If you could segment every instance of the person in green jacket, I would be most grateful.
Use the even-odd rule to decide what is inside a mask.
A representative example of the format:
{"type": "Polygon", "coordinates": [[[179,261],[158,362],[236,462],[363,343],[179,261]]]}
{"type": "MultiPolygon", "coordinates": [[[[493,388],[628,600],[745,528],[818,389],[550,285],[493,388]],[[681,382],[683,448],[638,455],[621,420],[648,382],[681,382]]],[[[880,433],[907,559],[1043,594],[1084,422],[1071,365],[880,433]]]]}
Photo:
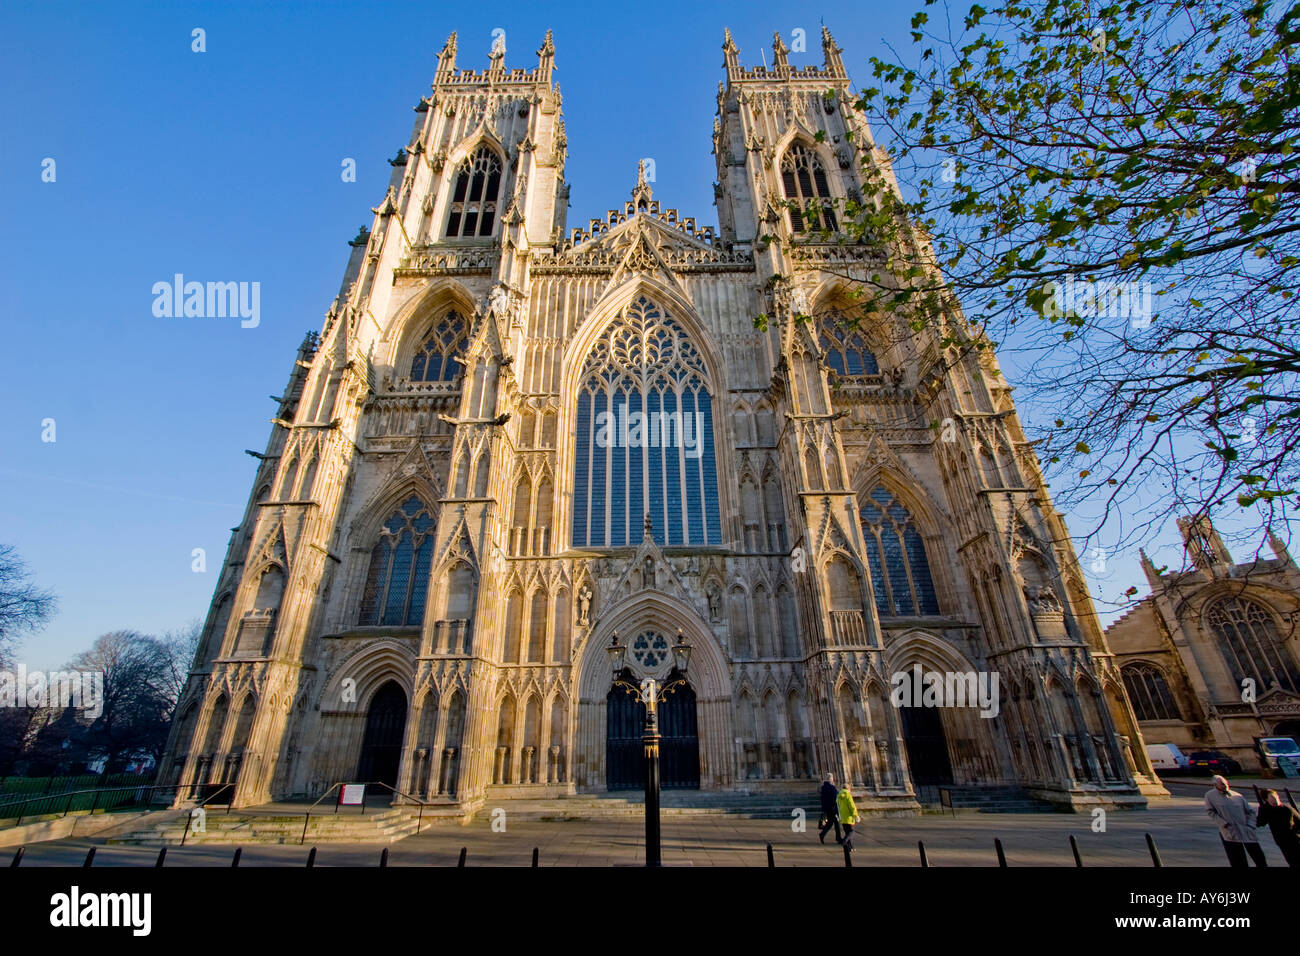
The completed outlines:
{"type": "Polygon", "coordinates": [[[858,813],[850,788],[846,785],[839,792],[837,799],[837,808],[840,821],[844,827],[844,834],[843,845],[846,850],[853,851],[852,838],[853,827],[858,819],[858,813]]]}

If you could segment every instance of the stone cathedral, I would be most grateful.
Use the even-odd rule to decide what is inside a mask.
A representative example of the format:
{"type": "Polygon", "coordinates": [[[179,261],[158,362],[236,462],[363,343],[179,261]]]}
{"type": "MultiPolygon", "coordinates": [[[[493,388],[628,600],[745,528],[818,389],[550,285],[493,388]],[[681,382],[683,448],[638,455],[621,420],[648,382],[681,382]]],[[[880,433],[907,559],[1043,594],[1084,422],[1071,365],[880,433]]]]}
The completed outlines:
{"type": "Polygon", "coordinates": [[[851,784],[867,812],[906,812],[937,798],[938,788],[1011,787],[1061,805],[1138,804],[1160,789],[1074,555],[1006,386],[988,352],[948,360],[935,322],[919,333],[840,322],[881,251],[838,238],[830,201],[860,197],[864,162],[887,172],[887,157],[856,110],[839,48],[823,30],[823,66],[793,66],[778,35],[770,67],[744,68],[728,31],[713,133],[717,229],[660,204],[642,168],[627,200],[581,228],[567,228],[566,135],[549,32],[531,69],[508,68],[499,44],[483,70],[459,69],[453,32],[370,227],[355,238],[339,297],[297,353],[241,522],[234,531],[159,778],[185,787],[233,784],[235,806],[324,793],[337,782],[381,782],[411,798],[472,809],[500,796],[553,797],[642,787],[640,702],[614,689],[608,648],[615,633],[627,648],[625,678],[669,677],[678,633],[692,648],[683,688],[660,706],[664,787],[809,795],[825,771],[851,784]],[[890,680],[917,669],[944,674],[997,674],[1000,700],[995,717],[959,704],[894,706],[890,680]]]}

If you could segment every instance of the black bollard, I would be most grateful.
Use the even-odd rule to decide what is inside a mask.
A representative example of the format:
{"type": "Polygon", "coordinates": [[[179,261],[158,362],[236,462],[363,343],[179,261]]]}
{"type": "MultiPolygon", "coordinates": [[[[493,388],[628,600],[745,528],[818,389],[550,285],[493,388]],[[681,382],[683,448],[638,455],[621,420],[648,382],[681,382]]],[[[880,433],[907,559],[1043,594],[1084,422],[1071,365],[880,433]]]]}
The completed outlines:
{"type": "Polygon", "coordinates": [[[242,847],[237,847],[232,858],[231,867],[235,868],[239,867],[242,853],[242,847]]]}
{"type": "Polygon", "coordinates": [[[155,864],[155,868],[163,868],[167,851],[167,846],[161,847],[155,864]]]}
{"type": "Polygon", "coordinates": [[[463,846],[460,851],[457,867],[464,868],[466,864],[467,848],[463,846]]]}
{"type": "Polygon", "coordinates": [[[918,841],[918,845],[920,858],[920,865],[924,868],[929,868],[930,864],[929,864],[927,852],[923,841],[918,841]]]}
{"type": "Polygon", "coordinates": [[[1075,836],[1072,834],[1068,836],[1076,867],[1083,867],[1083,864],[1075,836]]]}
{"type": "Polygon", "coordinates": [[[999,838],[995,838],[994,842],[998,860],[999,867],[1007,868],[1007,864],[1002,844],[999,838]]]}
{"type": "Polygon", "coordinates": [[[389,853],[389,847],[385,847],[382,849],[379,866],[385,869],[388,865],[389,853]]]}
{"type": "Polygon", "coordinates": [[[25,847],[20,846],[15,853],[11,861],[10,866],[12,868],[19,866],[24,855],[25,847]]]}
{"type": "Polygon", "coordinates": [[[1159,852],[1155,842],[1149,831],[1145,836],[1149,851],[1153,862],[1153,866],[1158,867],[1163,867],[1159,852]]]}
{"type": "Polygon", "coordinates": [[[769,868],[775,868],[773,848],[769,842],[766,846],[767,864],[769,868]]]}
{"type": "Polygon", "coordinates": [[[83,868],[89,868],[92,866],[96,851],[96,848],[92,846],[89,850],[83,863],[83,868]]]}
{"type": "Polygon", "coordinates": [[[306,867],[314,867],[317,852],[317,848],[313,846],[310,851],[306,863],[306,867]]]}
{"type": "Polygon", "coordinates": [[[534,847],[532,853],[532,859],[531,864],[532,868],[537,868],[539,864],[539,849],[536,847],[534,847]]]}

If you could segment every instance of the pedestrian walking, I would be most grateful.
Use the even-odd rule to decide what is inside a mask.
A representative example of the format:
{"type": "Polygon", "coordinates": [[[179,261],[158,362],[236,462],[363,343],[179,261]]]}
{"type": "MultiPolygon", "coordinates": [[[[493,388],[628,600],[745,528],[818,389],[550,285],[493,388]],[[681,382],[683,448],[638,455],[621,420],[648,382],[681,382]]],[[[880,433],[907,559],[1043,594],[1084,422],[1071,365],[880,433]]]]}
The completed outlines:
{"type": "Polygon", "coordinates": [[[838,789],[835,785],[833,775],[827,772],[819,791],[821,814],[819,833],[820,840],[824,844],[826,835],[830,828],[834,826],[837,843],[843,843],[843,838],[837,810],[838,789]]]}
{"type": "Polygon", "coordinates": [[[1213,779],[1213,788],[1207,792],[1204,803],[1208,815],[1218,823],[1221,839],[1231,867],[1248,867],[1247,853],[1258,867],[1267,867],[1266,858],[1255,831],[1256,812],[1241,793],[1232,790],[1226,778],[1216,775],[1213,779]]]}
{"type": "Polygon", "coordinates": [[[1277,792],[1271,789],[1267,789],[1261,792],[1261,801],[1257,815],[1256,827],[1264,826],[1268,827],[1276,843],[1290,867],[1300,866],[1300,814],[1295,808],[1283,804],[1277,792]]]}
{"type": "Polygon", "coordinates": [[[843,847],[848,851],[853,851],[852,838],[853,825],[858,821],[858,812],[850,789],[847,785],[839,791],[837,798],[837,808],[839,821],[844,825],[843,847]]]}

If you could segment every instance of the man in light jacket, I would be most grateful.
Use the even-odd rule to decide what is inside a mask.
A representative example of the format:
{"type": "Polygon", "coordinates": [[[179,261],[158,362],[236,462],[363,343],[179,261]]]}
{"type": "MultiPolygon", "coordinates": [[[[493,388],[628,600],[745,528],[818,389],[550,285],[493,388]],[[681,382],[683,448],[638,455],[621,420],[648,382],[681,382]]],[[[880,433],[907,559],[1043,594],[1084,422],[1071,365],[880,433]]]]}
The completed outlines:
{"type": "Polygon", "coordinates": [[[1236,867],[1248,867],[1247,852],[1257,867],[1267,866],[1266,858],[1255,832],[1256,811],[1239,792],[1232,791],[1226,778],[1216,775],[1213,779],[1213,788],[1207,792],[1204,803],[1208,815],[1219,824],[1220,835],[1231,866],[1236,867]]]}

